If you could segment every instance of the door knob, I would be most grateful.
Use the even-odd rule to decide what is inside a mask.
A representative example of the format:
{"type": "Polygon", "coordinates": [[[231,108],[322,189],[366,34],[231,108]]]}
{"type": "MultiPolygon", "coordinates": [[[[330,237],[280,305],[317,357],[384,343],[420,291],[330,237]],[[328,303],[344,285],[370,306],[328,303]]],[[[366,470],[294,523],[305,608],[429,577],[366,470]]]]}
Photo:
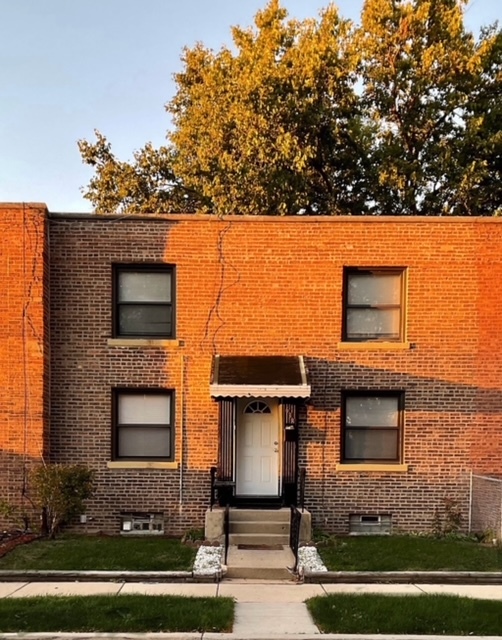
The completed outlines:
{"type": "Polygon", "coordinates": [[[279,444],[278,441],[274,441],[274,445],[278,446],[277,445],[279,444]]]}

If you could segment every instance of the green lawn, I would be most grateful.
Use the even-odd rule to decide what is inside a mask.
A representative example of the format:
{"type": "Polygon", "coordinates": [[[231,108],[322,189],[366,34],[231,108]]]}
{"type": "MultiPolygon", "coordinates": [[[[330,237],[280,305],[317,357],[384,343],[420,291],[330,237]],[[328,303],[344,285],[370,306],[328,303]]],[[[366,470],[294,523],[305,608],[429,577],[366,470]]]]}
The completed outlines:
{"type": "Polygon", "coordinates": [[[318,551],[328,569],[335,571],[427,571],[452,570],[461,571],[502,571],[502,548],[495,546],[486,546],[476,542],[411,536],[361,536],[355,537],[337,538],[334,543],[319,546],[318,551]]]}
{"type": "Polygon", "coordinates": [[[355,634],[413,634],[452,635],[502,635],[502,602],[440,595],[404,596],[337,594],[317,597],[307,600],[307,605],[316,623],[323,633],[355,634]]]}
{"type": "Polygon", "coordinates": [[[224,632],[232,630],[234,611],[234,601],[230,598],[202,598],[173,596],[119,595],[117,596],[91,596],[81,597],[53,596],[4,599],[0,599],[0,632],[121,632],[224,632]]]}
{"type": "Polygon", "coordinates": [[[102,536],[72,536],[68,535],[52,540],[40,540],[17,547],[0,559],[0,569],[27,570],[99,570],[164,571],[191,570],[196,550],[175,540],[163,537],[128,537],[102,536]]]}

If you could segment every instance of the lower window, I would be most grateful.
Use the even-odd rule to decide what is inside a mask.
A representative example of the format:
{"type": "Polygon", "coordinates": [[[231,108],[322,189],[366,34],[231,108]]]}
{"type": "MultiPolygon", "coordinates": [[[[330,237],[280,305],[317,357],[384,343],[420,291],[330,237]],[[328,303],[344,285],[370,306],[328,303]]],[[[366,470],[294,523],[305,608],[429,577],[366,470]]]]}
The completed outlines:
{"type": "Polygon", "coordinates": [[[171,391],[155,390],[128,390],[114,390],[113,435],[113,459],[118,460],[156,460],[173,461],[173,395],[171,391]]]}
{"type": "Polygon", "coordinates": [[[164,517],[162,513],[123,513],[121,516],[121,533],[126,534],[153,534],[162,535],[164,532],[164,517]]]}
{"type": "Polygon", "coordinates": [[[403,394],[394,392],[352,392],[346,391],[343,396],[342,417],[342,461],[352,463],[373,463],[400,462],[402,446],[403,412],[403,394]]]}
{"type": "Polygon", "coordinates": [[[392,526],[392,516],[389,514],[374,515],[354,514],[350,514],[349,519],[349,533],[352,535],[367,535],[390,534],[392,526]]]}

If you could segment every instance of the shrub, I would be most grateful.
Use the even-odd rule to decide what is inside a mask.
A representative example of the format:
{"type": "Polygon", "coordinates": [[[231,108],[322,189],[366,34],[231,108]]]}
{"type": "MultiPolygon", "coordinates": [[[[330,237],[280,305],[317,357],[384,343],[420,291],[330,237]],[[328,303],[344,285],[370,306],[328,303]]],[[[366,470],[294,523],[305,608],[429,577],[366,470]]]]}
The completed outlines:
{"type": "Polygon", "coordinates": [[[33,470],[31,474],[31,484],[36,502],[42,510],[42,530],[52,538],[59,532],[62,526],[80,513],[85,511],[84,501],[92,496],[94,492],[94,472],[81,465],[46,464],[33,470]]]}
{"type": "Polygon", "coordinates": [[[204,541],[205,537],[204,529],[200,528],[191,528],[182,535],[181,542],[184,544],[189,543],[193,544],[204,541]]]}
{"type": "Polygon", "coordinates": [[[311,542],[316,546],[335,546],[338,544],[338,540],[336,536],[332,534],[326,532],[321,529],[314,528],[311,542]]]}
{"type": "Polygon", "coordinates": [[[14,528],[24,531],[28,531],[30,528],[30,514],[24,502],[23,502],[22,506],[16,505],[2,498],[0,501],[0,518],[14,528]]]}
{"type": "Polygon", "coordinates": [[[433,535],[438,538],[454,536],[457,534],[461,527],[463,522],[463,517],[458,502],[450,498],[447,497],[443,499],[443,509],[436,508],[434,514],[431,527],[433,535]]]}

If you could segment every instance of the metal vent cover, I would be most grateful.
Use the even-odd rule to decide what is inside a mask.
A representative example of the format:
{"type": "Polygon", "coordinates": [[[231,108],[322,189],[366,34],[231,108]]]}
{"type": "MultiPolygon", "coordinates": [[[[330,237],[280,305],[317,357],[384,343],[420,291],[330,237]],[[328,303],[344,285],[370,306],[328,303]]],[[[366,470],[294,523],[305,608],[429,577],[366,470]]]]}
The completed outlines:
{"type": "Polygon", "coordinates": [[[128,535],[162,535],[164,532],[164,517],[163,513],[123,513],[120,515],[121,519],[121,526],[120,528],[121,534],[128,535]]]}
{"type": "Polygon", "coordinates": [[[390,534],[392,529],[392,514],[349,514],[349,531],[350,535],[381,535],[390,534]]]}

